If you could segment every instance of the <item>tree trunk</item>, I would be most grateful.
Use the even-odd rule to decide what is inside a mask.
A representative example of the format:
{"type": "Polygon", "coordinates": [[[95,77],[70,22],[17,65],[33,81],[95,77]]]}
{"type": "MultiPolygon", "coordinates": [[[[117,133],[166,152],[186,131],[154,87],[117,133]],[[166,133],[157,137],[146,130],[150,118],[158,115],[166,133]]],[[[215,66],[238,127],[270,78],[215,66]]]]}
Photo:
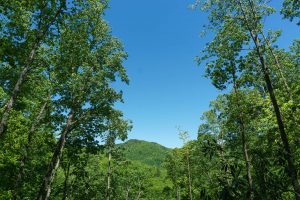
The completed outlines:
{"type": "MultiPolygon", "coordinates": [[[[290,100],[291,100],[293,101],[293,97],[292,92],[289,86],[282,70],[282,67],[276,55],[273,50],[269,41],[265,36],[263,32],[264,31],[260,31],[260,33],[262,36],[265,42],[267,47],[270,51],[270,52],[274,59],[278,70],[281,77],[284,83],[285,89],[286,87],[286,92],[288,93],[290,100]]],[[[257,12],[253,1],[252,0],[248,0],[253,16],[254,20],[257,20],[257,12]]],[[[256,22],[257,24],[257,21],[256,22]]]]}
{"type": "Polygon", "coordinates": [[[242,143],[243,152],[246,165],[247,177],[248,182],[249,186],[250,195],[249,198],[250,200],[254,199],[253,182],[252,176],[251,173],[251,162],[249,158],[247,145],[245,137],[245,134],[243,121],[241,121],[240,124],[241,139],[242,143]]]}
{"type": "Polygon", "coordinates": [[[260,42],[259,41],[258,36],[259,35],[254,33],[252,28],[248,25],[248,20],[243,7],[241,0],[238,1],[238,2],[240,6],[242,13],[244,17],[244,21],[247,27],[251,37],[254,43],[257,55],[260,62],[264,78],[266,85],[275,114],[279,131],[280,135],[283,145],[283,149],[284,157],[288,164],[287,168],[287,172],[291,180],[295,194],[296,200],[300,200],[300,186],[298,181],[297,172],[292,155],[287,135],[285,131],[284,125],[281,113],[276,97],[274,93],[273,87],[265,61],[265,59],[261,50],[260,42]]]}
{"type": "Polygon", "coordinates": [[[20,88],[26,76],[30,69],[31,64],[36,53],[37,47],[37,45],[35,45],[31,52],[29,57],[29,61],[27,65],[23,70],[20,75],[17,82],[14,87],[12,94],[9,100],[5,106],[5,108],[1,119],[0,126],[0,137],[3,137],[6,129],[7,121],[8,123],[9,114],[13,106],[18,94],[19,94],[20,88]]]}
{"type": "Polygon", "coordinates": [[[45,200],[49,199],[50,194],[51,190],[51,184],[53,181],[55,176],[55,172],[57,169],[59,165],[60,160],[65,143],[67,134],[69,131],[70,130],[74,115],[73,111],[71,111],[68,117],[67,123],[62,133],[58,142],[51,161],[48,167],[47,171],[45,175],[38,194],[37,196],[37,200],[45,200]]]}
{"type": "Polygon", "coordinates": [[[46,101],[42,106],[40,110],[38,115],[32,124],[28,132],[28,136],[27,143],[25,147],[25,151],[20,161],[20,164],[18,174],[14,185],[13,198],[11,199],[16,200],[21,186],[24,173],[24,170],[25,164],[28,158],[28,153],[30,150],[32,142],[32,139],[35,132],[37,126],[40,122],[43,117],[44,112],[46,107],[48,103],[48,101],[46,101]]]}
{"type": "Polygon", "coordinates": [[[53,24],[57,17],[60,13],[62,8],[60,7],[56,12],[53,18],[49,23],[45,29],[44,31],[40,31],[36,38],[36,42],[34,43],[31,51],[28,58],[26,66],[24,68],[19,76],[19,77],[15,85],[10,98],[8,102],[6,103],[4,111],[1,118],[0,125],[0,138],[4,136],[4,135],[9,117],[10,112],[20,91],[22,85],[32,66],[31,66],[33,62],[36,55],[36,52],[40,45],[41,41],[42,41],[51,25],[53,24]]]}
{"type": "Polygon", "coordinates": [[[274,92],[272,84],[267,67],[266,66],[265,61],[260,50],[259,41],[258,42],[258,37],[253,37],[253,33],[251,33],[254,42],[256,47],[257,54],[259,58],[264,76],[264,77],[269,94],[274,110],[276,117],[279,130],[281,139],[283,144],[284,152],[284,156],[288,164],[288,175],[290,176],[297,200],[300,200],[300,186],[298,181],[297,172],[292,155],[287,135],[285,131],[284,125],[280,109],[275,95],[274,92]]]}
{"type": "Polygon", "coordinates": [[[288,84],[286,79],[282,70],[282,67],[279,61],[277,56],[273,50],[270,43],[269,42],[269,41],[265,36],[263,32],[261,32],[262,37],[263,36],[265,43],[266,41],[267,46],[270,51],[271,54],[275,61],[275,63],[279,72],[280,75],[284,83],[285,88],[287,93],[289,96],[290,100],[294,101],[293,100],[293,97],[291,89],[288,84]]]}
{"type": "MultiPolygon", "coordinates": [[[[249,187],[249,191],[250,193],[249,198],[250,200],[254,199],[253,182],[252,176],[251,173],[251,162],[249,158],[248,152],[247,143],[245,136],[246,135],[245,130],[244,122],[243,117],[241,114],[242,112],[241,110],[238,110],[239,113],[237,118],[239,129],[240,134],[241,138],[242,146],[243,153],[246,166],[247,179],[249,187]]],[[[234,70],[232,74],[233,78],[233,85],[234,91],[236,98],[236,104],[238,108],[239,109],[241,108],[241,105],[239,96],[238,91],[238,87],[236,81],[235,71],[234,70]]]]}

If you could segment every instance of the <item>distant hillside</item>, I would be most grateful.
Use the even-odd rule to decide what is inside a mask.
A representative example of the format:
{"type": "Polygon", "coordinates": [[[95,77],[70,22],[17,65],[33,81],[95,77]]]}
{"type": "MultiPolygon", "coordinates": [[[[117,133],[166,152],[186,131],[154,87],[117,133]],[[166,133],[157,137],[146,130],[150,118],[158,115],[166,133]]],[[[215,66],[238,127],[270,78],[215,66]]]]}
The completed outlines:
{"type": "Polygon", "coordinates": [[[168,153],[170,153],[171,149],[165,147],[159,144],[153,142],[149,142],[141,140],[132,139],[120,145],[124,150],[125,157],[129,160],[138,161],[149,165],[158,167],[161,166],[161,165],[165,158],[168,153]]]}

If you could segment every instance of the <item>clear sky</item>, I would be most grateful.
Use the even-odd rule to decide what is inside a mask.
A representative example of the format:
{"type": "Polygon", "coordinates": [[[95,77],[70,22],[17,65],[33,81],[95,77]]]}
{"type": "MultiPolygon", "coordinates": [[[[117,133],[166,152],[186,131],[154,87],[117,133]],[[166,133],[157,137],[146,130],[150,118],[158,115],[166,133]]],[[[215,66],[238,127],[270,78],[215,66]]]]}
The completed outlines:
{"type": "MultiPolygon", "coordinates": [[[[114,34],[122,41],[129,56],[124,63],[130,79],[129,86],[121,85],[124,95],[125,103],[117,106],[124,112],[126,118],[133,121],[133,128],[129,135],[130,139],[140,139],[156,142],[168,147],[180,147],[182,143],[178,137],[177,127],[189,131],[191,140],[196,138],[201,114],[209,108],[209,102],[215,98],[219,92],[213,87],[208,79],[204,77],[204,66],[198,66],[194,59],[212,36],[208,35],[205,39],[200,37],[203,25],[207,24],[207,16],[199,11],[189,9],[189,5],[195,1],[191,0],[110,0],[110,8],[106,13],[106,18],[112,28],[114,34]]],[[[281,20],[281,16],[277,15],[267,19],[266,24],[271,24],[267,28],[283,29],[283,35],[277,44],[286,49],[291,43],[292,39],[299,38],[300,32],[296,25],[286,20],[281,20]]],[[[275,0],[277,8],[281,1],[275,0]]]]}

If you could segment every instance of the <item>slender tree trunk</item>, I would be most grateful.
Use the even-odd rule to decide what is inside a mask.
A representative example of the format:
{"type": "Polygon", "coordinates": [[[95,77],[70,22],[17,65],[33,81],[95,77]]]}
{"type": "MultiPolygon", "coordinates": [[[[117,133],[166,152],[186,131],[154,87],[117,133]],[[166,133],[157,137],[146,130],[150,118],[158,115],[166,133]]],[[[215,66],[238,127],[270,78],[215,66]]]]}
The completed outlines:
{"type": "Polygon", "coordinates": [[[3,137],[5,132],[6,127],[9,116],[9,114],[13,106],[18,94],[19,94],[20,88],[26,76],[30,69],[30,67],[33,61],[34,56],[35,56],[38,44],[35,44],[30,54],[27,66],[24,68],[19,77],[17,83],[16,83],[12,92],[12,94],[9,100],[5,106],[5,108],[1,119],[0,126],[0,137],[3,137]]]}
{"type": "Polygon", "coordinates": [[[261,64],[264,77],[266,84],[275,113],[280,134],[284,149],[284,156],[288,164],[288,175],[290,176],[297,200],[300,200],[300,186],[298,181],[297,172],[292,155],[287,135],[285,131],[284,125],[281,112],[275,95],[274,92],[272,84],[267,67],[266,66],[265,61],[260,50],[260,46],[259,44],[258,37],[253,37],[253,35],[251,32],[253,40],[256,46],[257,54],[259,58],[261,64]]]}
{"type": "Polygon", "coordinates": [[[18,173],[17,177],[15,181],[13,195],[13,200],[16,200],[23,180],[24,170],[25,164],[28,159],[28,154],[30,150],[32,142],[32,139],[34,135],[36,128],[40,122],[43,117],[44,112],[48,102],[47,100],[42,106],[40,110],[38,115],[32,124],[28,132],[28,136],[27,143],[25,147],[25,151],[20,161],[20,164],[18,173]]]}
{"type": "Polygon", "coordinates": [[[32,64],[36,55],[36,53],[40,45],[41,41],[42,41],[51,25],[53,24],[57,17],[60,13],[62,8],[60,7],[55,14],[53,18],[49,23],[45,30],[40,32],[36,37],[36,41],[33,45],[32,49],[30,52],[26,65],[19,76],[19,77],[13,89],[11,96],[9,100],[6,104],[0,122],[0,138],[4,136],[4,135],[9,117],[10,112],[19,94],[23,83],[30,70],[31,70],[32,64]]]}
{"type": "Polygon", "coordinates": [[[242,143],[244,157],[246,165],[247,177],[248,182],[249,186],[250,195],[249,198],[250,200],[254,199],[253,182],[252,176],[251,173],[251,162],[249,158],[247,144],[245,137],[245,134],[243,121],[241,121],[240,124],[241,139],[242,143]]]}
{"type": "Polygon", "coordinates": [[[271,54],[275,61],[275,63],[279,72],[280,75],[284,83],[285,88],[287,93],[288,93],[290,100],[294,101],[293,100],[293,97],[291,89],[288,84],[286,79],[282,70],[282,67],[277,56],[273,50],[270,43],[269,42],[269,41],[265,36],[263,32],[261,32],[262,37],[263,36],[265,43],[266,41],[267,46],[270,51],[271,54]]]}
{"type": "Polygon", "coordinates": [[[62,133],[58,142],[51,161],[48,167],[47,171],[45,175],[38,194],[37,196],[37,200],[45,200],[49,199],[51,190],[51,183],[53,182],[55,175],[55,173],[59,165],[60,160],[65,143],[67,134],[69,131],[70,130],[74,115],[75,114],[71,111],[68,117],[67,123],[62,133]]]}
{"type": "MultiPolygon", "coordinates": [[[[264,40],[266,45],[275,61],[276,66],[282,79],[283,80],[286,91],[289,96],[290,100],[294,101],[293,100],[293,97],[292,92],[289,86],[282,70],[282,67],[276,55],[273,50],[269,41],[265,36],[263,32],[264,31],[260,31],[260,33],[262,36],[264,40]]],[[[254,20],[256,20],[256,25],[257,23],[257,12],[253,1],[252,0],[248,0],[253,16],[254,20]]]]}
{"type": "Polygon", "coordinates": [[[274,92],[272,83],[270,78],[268,69],[265,62],[265,59],[261,50],[260,42],[259,41],[258,36],[248,24],[248,20],[243,7],[241,0],[238,1],[238,2],[242,11],[242,13],[244,17],[244,21],[247,26],[249,32],[252,39],[254,43],[257,55],[260,62],[264,78],[266,85],[275,114],[279,131],[282,142],[283,143],[284,157],[288,164],[287,168],[287,172],[291,180],[294,189],[296,200],[300,200],[300,186],[298,181],[297,172],[296,166],[295,166],[293,157],[291,152],[289,143],[287,135],[285,131],[284,125],[281,112],[275,95],[274,92]]]}
{"type": "MultiPolygon", "coordinates": [[[[282,70],[283,68],[276,54],[273,50],[269,41],[267,37],[266,38],[263,31],[258,32],[260,33],[263,38],[263,39],[271,54],[275,61],[276,66],[283,81],[286,91],[287,95],[289,96],[289,100],[293,101],[292,102],[293,105],[294,103],[294,97],[293,92],[289,86],[289,85],[282,70]]],[[[293,106],[292,110],[293,110],[291,118],[293,118],[296,126],[299,124],[299,116],[294,114],[296,111],[298,107],[294,105],[293,106]]],[[[257,12],[253,0],[248,0],[250,4],[254,19],[257,19],[257,12]]]]}
{"type": "MultiPolygon", "coordinates": [[[[251,173],[251,162],[249,158],[248,151],[247,142],[245,136],[246,135],[245,130],[244,122],[243,117],[241,114],[242,112],[239,110],[238,118],[237,122],[238,121],[239,130],[241,138],[242,146],[243,153],[246,166],[247,179],[249,187],[249,191],[250,193],[249,198],[250,200],[254,199],[253,182],[252,176],[251,173]]],[[[233,71],[233,85],[234,91],[236,98],[236,104],[239,109],[240,109],[241,107],[240,99],[239,97],[237,85],[236,80],[235,71],[233,71]]]]}
{"type": "MultiPolygon", "coordinates": [[[[294,105],[295,101],[294,100],[294,96],[293,92],[289,86],[289,85],[282,69],[284,69],[283,68],[275,52],[274,52],[268,39],[264,34],[262,30],[260,33],[262,36],[271,54],[275,61],[276,66],[283,81],[286,91],[287,95],[289,96],[289,100],[291,101],[293,105],[292,108],[293,112],[291,114],[291,118],[294,119],[295,125],[295,126],[299,126],[300,124],[299,116],[297,114],[295,115],[299,107],[294,105]]],[[[252,11],[254,16],[256,17],[256,13],[253,2],[252,5],[252,11]]],[[[252,0],[251,1],[252,3],[252,0]]]]}

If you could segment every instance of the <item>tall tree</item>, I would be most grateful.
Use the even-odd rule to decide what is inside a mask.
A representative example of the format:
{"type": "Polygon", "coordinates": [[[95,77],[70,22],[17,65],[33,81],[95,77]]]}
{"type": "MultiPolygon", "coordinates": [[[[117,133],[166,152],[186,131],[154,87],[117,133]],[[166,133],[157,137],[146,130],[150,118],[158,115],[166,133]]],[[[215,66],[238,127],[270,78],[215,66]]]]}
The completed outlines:
{"type": "MultiPolygon", "coordinates": [[[[251,172],[251,164],[249,155],[248,150],[246,136],[247,135],[245,126],[246,126],[243,112],[241,105],[242,104],[240,95],[239,90],[240,85],[242,85],[244,80],[238,80],[237,73],[241,76],[245,73],[242,67],[236,65],[243,65],[243,60],[239,58],[239,51],[241,51],[245,42],[249,40],[246,34],[240,30],[238,26],[234,24],[233,20],[228,19],[220,29],[213,41],[209,44],[203,52],[204,54],[199,60],[200,63],[203,60],[211,59],[207,64],[206,72],[206,76],[210,77],[214,85],[219,89],[224,89],[228,87],[233,87],[234,99],[232,103],[236,106],[237,110],[233,116],[234,120],[238,121],[238,130],[242,143],[241,147],[243,151],[246,168],[248,182],[249,188],[249,199],[254,199],[253,182],[251,172]]],[[[234,113],[233,109],[226,114],[234,113]]]]}
{"type": "Polygon", "coordinates": [[[293,157],[282,114],[277,98],[274,91],[274,84],[271,78],[272,71],[270,71],[271,67],[267,65],[266,58],[266,53],[265,49],[267,49],[268,45],[263,39],[263,27],[262,18],[267,16],[274,11],[273,9],[262,2],[258,0],[230,0],[222,2],[214,1],[207,1],[201,2],[197,2],[202,5],[202,8],[210,12],[210,22],[217,32],[219,32],[221,28],[228,20],[232,21],[240,32],[247,33],[247,40],[242,41],[247,43],[241,47],[248,46],[253,49],[259,64],[268,93],[272,104],[283,146],[284,154],[288,169],[287,172],[290,177],[297,199],[300,199],[300,186],[298,181],[297,170],[294,159],[293,157]],[[249,36],[251,38],[252,46],[248,41],[249,36]]]}
{"type": "Polygon", "coordinates": [[[124,82],[128,81],[122,62],[126,55],[119,41],[111,36],[110,30],[107,24],[103,19],[103,15],[104,11],[107,6],[105,2],[100,3],[95,0],[88,0],[81,2],[73,2],[73,14],[63,16],[69,22],[61,27],[60,44],[58,47],[57,63],[53,66],[53,76],[58,85],[54,92],[56,109],[54,113],[64,121],[58,124],[60,135],[56,147],[41,185],[37,199],[48,199],[50,195],[51,187],[65,144],[67,138],[70,132],[77,130],[82,133],[82,137],[93,138],[95,139],[103,134],[109,128],[108,124],[112,123],[115,128],[117,133],[121,135],[125,133],[128,129],[127,122],[120,119],[123,114],[112,107],[116,101],[121,100],[121,94],[111,87],[110,83],[116,80],[117,76],[124,82]]]}
{"type": "MultiPolygon", "coordinates": [[[[191,166],[190,157],[189,146],[186,146],[186,153],[185,151],[187,169],[188,177],[188,181],[189,195],[189,199],[192,200],[193,200],[193,194],[192,181],[191,166]]],[[[179,130],[179,136],[182,141],[183,141],[184,145],[186,145],[187,144],[189,140],[189,136],[187,131],[183,131],[179,130]]]]}

